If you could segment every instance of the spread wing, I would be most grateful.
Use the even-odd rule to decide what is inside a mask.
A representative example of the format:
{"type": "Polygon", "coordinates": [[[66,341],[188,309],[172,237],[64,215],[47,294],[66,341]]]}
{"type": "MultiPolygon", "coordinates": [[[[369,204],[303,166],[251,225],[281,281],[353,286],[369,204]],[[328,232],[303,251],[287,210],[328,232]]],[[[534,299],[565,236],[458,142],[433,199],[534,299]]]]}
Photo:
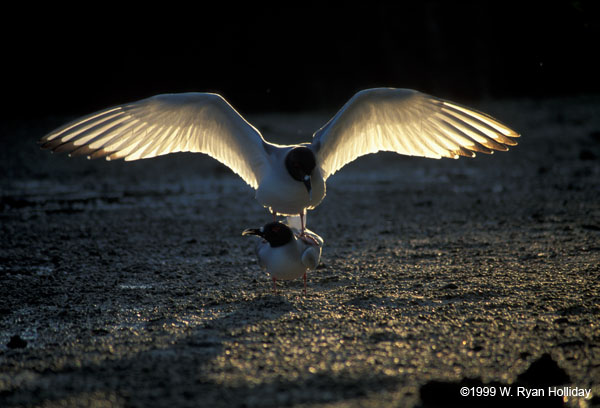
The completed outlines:
{"type": "Polygon", "coordinates": [[[347,164],[361,156],[380,151],[390,151],[406,155],[434,158],[448,157],[455,158],[462,156],[474,157],[476,152],[491,153],[495,150],[508,150],[508,146],[517,145],[513,138],[520,137],[517,133],[488,115],[460,105],[409,89],[377,88],[360,91],[354,95],[330,121],[314,134],[311,148],[316,152],[317,162],[325,179],[347,164]]]}
{"type": "Polygon", "coordinates": [[[86,155],[90,158],[104,157],[108,160],[118,159],[133,160],[149,158],[176,152],[198,152],[207,154],[229,167],[251,186],[256,189],[268,164],[267,145],[258,130],[241,117],[227,101],[219,95],[206,93],[182,93],[157,95],[143,100],[110,108],[76,120],[52,132],[41,139],[42,147],[58,152],[66,151],[73,155],[86,155]]]}

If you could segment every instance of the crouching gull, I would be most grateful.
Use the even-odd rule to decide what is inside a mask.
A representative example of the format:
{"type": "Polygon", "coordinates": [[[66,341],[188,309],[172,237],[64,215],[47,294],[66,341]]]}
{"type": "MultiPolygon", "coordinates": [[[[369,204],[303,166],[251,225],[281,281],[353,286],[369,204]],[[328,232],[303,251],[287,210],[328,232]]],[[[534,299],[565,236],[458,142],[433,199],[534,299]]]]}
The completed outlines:
{"type": "Polygon", "coordinates": [[[300,231],[295,231],[282,222],[271,222],[258,229],[245,229],[241,235],[254,235],[264,238],[256,245],[256,252],[260,266],[271,276],[273,283],[273,291],[276,291],[276,280],[292,280],[302,276],[304,281],[304,292],[306,296],[306,275],[307,271],[316,269],[320,261],[321,251],[324,242],[321,237],[309,230],[305,230],[303,235],[298,237],[300,231]]]}

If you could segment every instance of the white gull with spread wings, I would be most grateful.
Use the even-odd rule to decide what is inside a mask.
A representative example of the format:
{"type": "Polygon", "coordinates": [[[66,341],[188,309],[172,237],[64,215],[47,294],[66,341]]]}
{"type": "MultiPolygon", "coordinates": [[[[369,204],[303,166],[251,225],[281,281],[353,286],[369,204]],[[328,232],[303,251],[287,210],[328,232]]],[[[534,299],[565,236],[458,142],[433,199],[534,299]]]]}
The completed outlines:
{"type": "Polygon", "coordinates": [[[275,214],[304,216],[307,210],[315,208],[325,196],[327,178],[360,156],[381,151],[390,151],[405,155],[438,158],[474,157],[476,152],[491,153],[495,150],[504,151],[515,144],[519,134],[490,116],[464,106],[410,89],[376,88],[358,92],[321,128],[314,133],[312,141],[298,145],[279,145],[266,141],[257,129],[249,123],[220,95],[208,93],[164,94],[110,108],[76,120],[41,138],[42,146],[58,152],[65,151],[73,155],[85,155],[92,158],[139,160],[177,152],[194,152],[205,153],[226,165],[255,190],[258,202],[275,214]]]}

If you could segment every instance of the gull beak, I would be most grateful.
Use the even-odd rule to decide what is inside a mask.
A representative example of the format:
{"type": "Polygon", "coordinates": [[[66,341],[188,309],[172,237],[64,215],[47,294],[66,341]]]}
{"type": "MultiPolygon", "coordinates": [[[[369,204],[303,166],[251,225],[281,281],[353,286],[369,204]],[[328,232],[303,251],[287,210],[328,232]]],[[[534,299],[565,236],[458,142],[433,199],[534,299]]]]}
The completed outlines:
{"type": "Polygon", "coordinates": [[[310,175],[305,175],[303,181],[306,187],[310,199],[312,199],[312,192],[311,179],[310,175]]]}
{"type": "Polygon", "coordinates": [[[249,228],[251,229],[246,229],[242,232],[242,236],[251,235],[263,236],[264,230],[263,232],[263,228],[257,229],[253,228],[255,229],[249,228]]]}

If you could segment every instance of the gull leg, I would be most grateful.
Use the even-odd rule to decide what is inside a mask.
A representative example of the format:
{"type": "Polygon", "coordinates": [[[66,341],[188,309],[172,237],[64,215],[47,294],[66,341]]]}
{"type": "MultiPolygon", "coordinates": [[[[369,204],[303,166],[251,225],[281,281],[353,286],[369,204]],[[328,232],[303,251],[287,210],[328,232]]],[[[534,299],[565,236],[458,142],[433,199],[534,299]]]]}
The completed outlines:
{"type": "Polygon", "coordinates": [[[307,292],[307,288],[306,290],[307,284],[307,276],[306,271],[303,276],[304,286],[304,296],[306,296],[307,292]]]}
{"type": "Polygon", "coordinates": [[[319,244],[315,238],[311,236],[306,233],[306,212],[304,212],[299,214],[301,221],[301,231],[298,237],[311,244],[319,245],[319,244]]]}
{"type": "Polygon", "coordinates": [[[299,214],[301,221],[301,236],[303,236],[305,235],[306,223],[306,212],[304,211],[299,214]]]}

